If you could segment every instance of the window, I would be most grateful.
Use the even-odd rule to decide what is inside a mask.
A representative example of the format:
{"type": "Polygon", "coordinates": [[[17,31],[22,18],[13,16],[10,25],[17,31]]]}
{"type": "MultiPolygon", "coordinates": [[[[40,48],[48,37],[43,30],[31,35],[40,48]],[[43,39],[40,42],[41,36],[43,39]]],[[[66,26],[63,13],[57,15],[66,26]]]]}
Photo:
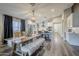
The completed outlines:
{"type": "Polygon", "coordinates": [[[13,32],[20,32],[21,30],[20,31],[21,24],[20,20],[16,19],[14,19],[13,22],[13,32]]]}

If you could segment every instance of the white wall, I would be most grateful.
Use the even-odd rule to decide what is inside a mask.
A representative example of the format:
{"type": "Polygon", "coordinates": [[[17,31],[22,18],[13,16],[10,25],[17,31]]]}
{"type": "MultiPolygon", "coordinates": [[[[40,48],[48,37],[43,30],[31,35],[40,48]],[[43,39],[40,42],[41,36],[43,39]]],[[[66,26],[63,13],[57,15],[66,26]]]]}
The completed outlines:
{"type": "Polygon", "coordinates": [[[63,28],[62,17],[60,16],[61,17],[57,17],[53,19],[53,26],[54,32],[57,31],[62,37],[63,35],[63,28]]]}
{"type": "Polygon", "coordinates": [[[58,23],[54,24],[54,32],[58,32],[62,37],[63,32],[62,34],[63,30],[62,32],[62,23],[58,23]]]}
{"type": "Polygon", "coordinates": [[[70,27],[71,29],[73,22],[72,24],[73,17],[73,13],[72,13],[68,16],[67,21],[67,27],[69,28],[70,27]]]}
{"type": "Polygon", "coordinates": [[[62,17],[58,17],[53,19],[53,23],[58,23],[62,22],[62,17]]]}
{"type": "Polygon", "coordinates": [[[3,16],[4,15],[0,14],[0,41],[2,41],[2,39],[3,35],[2,37],[3,31],[3,16]]]}

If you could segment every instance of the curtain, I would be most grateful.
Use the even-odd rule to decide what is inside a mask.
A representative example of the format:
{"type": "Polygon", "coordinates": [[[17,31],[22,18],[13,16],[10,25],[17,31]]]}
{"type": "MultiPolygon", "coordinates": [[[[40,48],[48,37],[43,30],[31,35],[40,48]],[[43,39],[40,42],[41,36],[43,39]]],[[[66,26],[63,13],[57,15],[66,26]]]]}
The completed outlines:
{"type": "Polygon", "coordinates": [[[21,20],[21,31],[25,31],[25,20],[21,20]]]}
{"type": "Polygon", "coordinates": [[[11,16],[5,15],[4,16],[4,39],[10,38],[13,37],[13,21],[11,16]]]}

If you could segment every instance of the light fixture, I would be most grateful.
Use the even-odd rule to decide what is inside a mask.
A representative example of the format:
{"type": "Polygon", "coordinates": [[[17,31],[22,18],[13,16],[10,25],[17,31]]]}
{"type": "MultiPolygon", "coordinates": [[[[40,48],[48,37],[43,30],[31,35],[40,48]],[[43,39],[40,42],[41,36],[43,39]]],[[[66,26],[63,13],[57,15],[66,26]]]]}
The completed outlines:
{"type": "Polygon", "coordinates": [[[35,22],[36,19],[35,14],[35,8],[34,10],[35,3],[30,3],[30,4],[32,7],[32,14],[33,14],[31,18],[31,21],[34,22],[35,22]]]}
{"type": "Polygon", "coordinates": [[[29,25],[33,24],[32,21],[28,20],[28,24],[31,24],[29,25]]]}
{"type": "Polygon", "coordinates": [[[31,19],[34,23],[36,19],[35,14],[35,10],[32,10],[33,16],[32,15],[31,19]]]}
{"type": "Polygon", "coordinates": [[[31,18],[34,22],[36,18],[33,16],[31,18]]]}

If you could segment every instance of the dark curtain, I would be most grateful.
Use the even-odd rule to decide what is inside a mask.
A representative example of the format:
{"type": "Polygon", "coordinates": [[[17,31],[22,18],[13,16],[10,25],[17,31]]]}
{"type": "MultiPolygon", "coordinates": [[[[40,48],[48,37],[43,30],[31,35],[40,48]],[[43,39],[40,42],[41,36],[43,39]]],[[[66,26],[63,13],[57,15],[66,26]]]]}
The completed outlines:
{"type": "Polygon", "coordinates": [[[13,37],[13,24],[12,17],[7,15],[4,15],[4,39],[5,39],[13,37]]]}
{"type": "Polygon", "coordinates": [[[21,31],[25,31],[25,20],[21,20],[21,31]]]}

